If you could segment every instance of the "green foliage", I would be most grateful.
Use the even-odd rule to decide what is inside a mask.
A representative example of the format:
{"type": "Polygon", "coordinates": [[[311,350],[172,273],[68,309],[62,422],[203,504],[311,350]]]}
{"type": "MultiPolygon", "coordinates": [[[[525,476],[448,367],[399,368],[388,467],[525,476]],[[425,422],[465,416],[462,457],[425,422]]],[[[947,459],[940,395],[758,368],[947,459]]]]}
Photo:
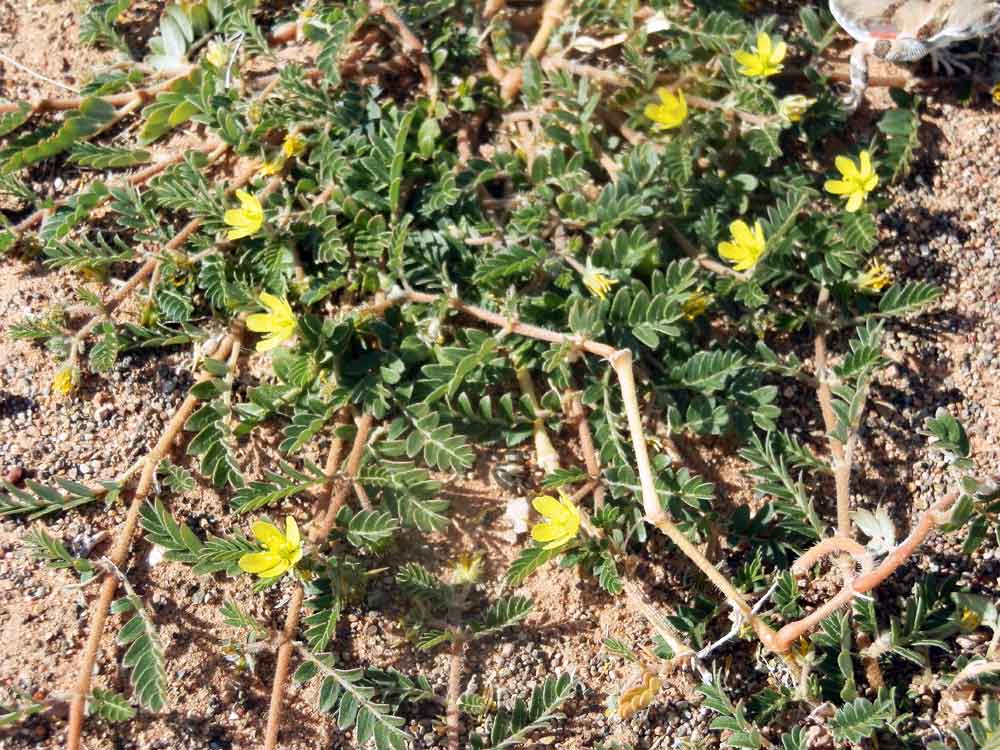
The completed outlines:
{"type": "Polygon", "coordinates": [[[79,109],[68,114],[58,128],[50,129],[41,129],[34,134],[13,142],[7,149],[0,149],[0,174],[9,174],[30,165],[57,155],[70,148],[79,141],[92,137],[111,121],[115,114],[114,108],[102,99],[92,97],[83,100],[79,109]]]}
{"type": "Polygon", "coordinates": [[[703,682],[697,689],[704,697],[703,705],[719,714],[712,722],[711,728],[717,730],[729,730],[728,734],[724,741],[727,747],[757,749],[763,746],[760,730],[748,720],[742,703],[733,704],[719,683],[718,674],[716,674],[711,682],[703,682]]]}
{"type": "Polygon", "coordinates": [[[88,560],[72,555],[62,541],[52,536],[40,525],[36,525],[24,538],[24,544],[31,553],[34,559],[44,562],[48,566],[54,569],[72,569],[80,576],[80,580],[83,584],[95,576],[94,567],[88,560]]]}
{"type": "MultiPolygon", "coordinates": [[[[439,703],[442,686],[374,664],[335,664],[344,613],[377,607],[367,582],[387,571],[409,602],[403,624],[416,650],[494,638],[530,628],[531,599],[480,581],[483,560],[460,560],[450,569],[415,563],[412,549],[495,522],[504,504],[492,501],[470,514],[455,479],[483,480],[500,460],[521,497],[594,483],[604,501],[590,505],[579,534],[556,551],[532,543],[511,551],[503,585],[514,588],[551,561],[580,574],[584,589],[618,598],[652,556],[681,555],[647,524],[634,437],[635,406],[647,441],[655,500],[691,543],[709,545],[722,572],[751,597],[776,584],[765,616],[776,627],[819,606],[818,591],[789,573],[791,560],[830,534],[834,484],[818,411],[799,390],[831,385],[834,438],[865,458],[861,422],[897,317],[911,315],[938,301],[943,291],[920,279],[902,279],[885,290],[864,289],[859,277],[884,245],[877,216],[887,182],[904,178],[920,146],[921,100],[894,94],[897,106],[880,117],[872,144],[856,144],[816,61],[838,30],[827,10],[808,6],[779,20],[752,16],[737,3],[653,3],[653,14],[638,14],[636,3],[570,2],[555,23],[546,59],[526,56],[516,7],[484,21],[476,4],[446,0],[390,4],[379,13],[364,1],[268,4],[239,0],[153,3],[101,0],[81,11],[80,38],[127,57],[84,82],[74,109],[16,103],[0,116],[0,192],[16,202],[16,215],[0,220],[0,254],[15,251],[64,273],[121,279],[152,258],[157,269],[116,298],[106,289],[80,288],[75,296],[98,316],[81,336],[80,305],[10,323],[10,336],[43,347],[99,385],[126,351],[187,347],[211,377],[193,386],[196,409],[185,425],[188,461],[158,465],[156,495],[139,510],[144,538],[196,575],[239,574],[238,559],[261,548],[237,530],[218,537],[168,512],[164,494],[196,491],[195,469],[218,490],[232,512],[221,528],[245,528],[257,512],[316,519],[315,498],[347,495],[325,540],[309,540],[295,574],[305,590],[297,681],[319,680],[319,705],[358,746],[402,749],[412,702],[439,703]],[[836,157],[868,147],[874,155],[883,183],[855,213],[823,194],[836,157]],[[780,29],[793,51],[780,77],[741,75],[734,54],[780,29]],[[754,267],[737,273],[719,252],[736,220],[762,224],[767,248],[754,267]],[[288,303],[295,333],[274,349],[253,354],[265,291],[288,303]],[[660,131],[644,113],[660,85],[680,80],[692,106],[680,128],[660,131]],[[261,201],[262,225],[243,239],[227,239],[236,184],[261,201]],[[34,184],[68,163],[85,171],[80,189],[57,200],[34,184]],[[203,356],[222,331],[242,330],[235,366],[203,356]],[[623,394],[614,370],[594,351],[629,354],[637,393],[623,394]],[[298,25],[289,50],[300,64],[276,57],[269,37],[285,20],[298,25]],[[523,76],[513,99],[501,97],[485,59],[523,76]],[[576,398],[593,438],[599,473],[581,461],[576,398]],[[802,348],[826,331],[829,367],[816,374],[802,348]],[[536,428],[545,428],[559,456],[559,468],[542,465],[536,428]],[[138,176],[156,152],[172,162],[147,181],[138,176]],[[15,229],[21,211],[41,211],[38,231],[15,229]],[[752,479],[757,498],[745,503],[733,476],[752,479]],[[364,444],[352,445],[362,418],[373,421],[364,444]],[[789,97],[798,95],[804,111],[789,117],[789,97]]],[[[837,702],[830,728],[838,741],[859,743],[899,723],[892,689],[871,702],[856,679],[862,658],[937,666],[969,609],[996,631],[995,605],[930,575],[897,603],[857,598],[853,618],[837,612],[811,636],[812,675],[799,692],[774,684],[739,704],[726,697],[718,674],[701,689],[726,745],[751,749],[778,743],[763,722],[798,720],[802,695],[837,702]]],[[[942,411],[923,430],[961,492],[944,532],[962,529],[968,553],[996,531],[1000,490],[975,476],[969,435],[942,411]]],[[[463,694],[472,748],[510,748],[552,724],[577,687],[563,674],[493,713],[492,696],[463,694]]],[[[156,631],[139,598],[130,592],[115,608],[133,614],[120,633],[137,705],[163,707],[166,669],[156,631]]],[[[123,484],[28,481],[0,492],[0,517],[36,518],[118,498],[123,484]]],[[[698,649],[727,626],[719,597],[666,590],[669,624],[698,649]]],[[[879,556],[895,543],[895,526],[862,484],[851,485],[855,521],[879,556]]],[[[249,668],[269,639],[272,616],[258,622],[227,601],[222,618],[242,634],[234,664],[249,668]]],[[[24,540],[38,560],[87,578],[95,569],[38,526],[24,540]]],[[[91,712],[115,722],[135,713],[120,695],[94,691],[91,712]]],[[[633,663],[653,657],[643,644],[607,639],[608,651],[633,663]]],[[[802,725],[779,737],[783,750],[805,750],[802,725]]],[[[675,657],[661,632],[653,643],[657,657],[675,657]]],[[[37,712],[29,700],[0,718],[37,712]]]]}
{"type": "Polygon", "coordinates": [[[556,677],[547,677],[543,684],[533,689],[528,701],[518,697],[510,708],[500,708],[484,736],[475,733],[470,736],[470,747],[474,750],[504,750],[514,747],[523,742],[534,732],[548,727],[561,716],[558,709],[577,692],[577,683],[571,675],[563,674],[556,677]]]}
{"type": "Polygon", "coordinates": [[[127,699],[120,694],[98,688],[94,688],[87,702],[87,709],[90,714],[96,715],[105,720],[116,723],[130,720],[136,716],[136,709],[130,705],[127,699]]]}
{"type": "Polygon", "coordinates": [[[862,697],[857,698],[853,701],[841,707],[830,721],[830,725],[835,740],[857,743],[874,735],[877,730],[892,726],[896,716],[894,688],[890,689],[882,688],[875,702],[862,697]]]}
{"type": "Polygon", "coordinates": [[[133,612],[133,616],[123,625],[118,634],[117,640],[120,645],[127,646],[123,659],[123,664],[130,669],[129,677],[137,701],[143,706],[153,711],[158,711],[166,705],[166,672],[164,664],[163,648],[153,622],[141,601],[134,593],[130,593],[112,603],[111,611],[113,614],[133,612]]]}
{"type": "Polygon", "coordinates": [[[306,660],[296,671],[293,678],[296,683],[303,684],[318,675],[322,677],[318,706],[320,710],[333,716],[341,730],[353,730],[356,741],[361,747],[370,742],[378,750],[404,750],[410,740],[409,735],[401,728],[406,722],[391,712],[391,707],[376,700],[376,688],[365,679],[364,671],[360,669],[340,670],[333,668],[333,658],[329,655],[304,652],[306,660]]]}
{"type": "Polygon", "coordinates": [[[25,515],[30,521],[52,513],[67,511],[103,499],[110,501],[116,499],[122,488],[122,484],[117,482],[101,482],[101,489],[96,489],[67,479],[57,479],[58,488],[39,484],[31,480],[25,482],[26,489],[21,489],[7,482],[2,482],[6,492],[0,495],[0,517],[19,515],[25,515]]]}

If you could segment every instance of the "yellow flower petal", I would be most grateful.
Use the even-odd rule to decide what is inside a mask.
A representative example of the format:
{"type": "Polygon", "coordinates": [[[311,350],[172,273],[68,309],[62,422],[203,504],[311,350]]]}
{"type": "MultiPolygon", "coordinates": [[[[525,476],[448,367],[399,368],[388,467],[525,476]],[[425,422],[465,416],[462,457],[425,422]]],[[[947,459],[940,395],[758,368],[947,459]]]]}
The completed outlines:
{"type": "Polygon", "coordinates": [[[245,554],[240,557],[238,565],[243,571],[254,574],[260,574],[275,567],[281,560],[279,556],[275,553],[266,551],[245,554]]]}
{"type": "Polygon", "coordinates": [[[559,525],[552,523],[537,523],[531,530],[531,536],[536,542],[544,543],[552,541],[563,536],[563,530],[559,525]]]}
{"type": "Polygon", "coordinates": [[[835,165],[839,172],[848,180],[857,178],[859,175],[858,169],[854,161],[847,157],[842,155],[835,158],[835,165]]]}
{"type": "Polygon", "coordinates": [[[301,542],[300,533],[295,520],[292,516],[286,516],[286,523],[285,540],[294,546],[300,546],[301,542]]]}
{"type": "Polygon", "coordinates": [[[730,224],[730,232],[738,245],[751,245],[754,240],[749,227],[743,220],[736,220],[730,224]]]}
{"type": "Polygon", "coordinates": [[[261,521],[256,521],[251,528],[251,532],[255,538],[265,546],[269,550],[275,550],[281,547],[285,543],[285,538],[277,527],[269,522],[261,521]]]}
{"type": "Polygon", "coordinates": [[[849,193],[853,190],[853,186],[851,184],[841,180],[827,180],[824,186],[825,191],[835,195],[843,195],[849,193]]]}
{"type": "Polygon", "coordinates": [[[855,192],[851,194],[846,207],[846,211],[850,213],[856,212],[862,206],[865,197],[863,192],[855,192]]]}
{"type": "Polygon", "coordinates": [[[787,42],[781,41],[774,48],[769,57],[771,64],[781,69],[781,64],[787,53],[787,42]]]}
{"type": "Polygon", "coordinates": [[[549,496],[538,496],[533,499],[532,506],[540,515],[548,517],[553,517],[561,512],[562,507],[556,498],[549,496]]]}
{"type": "Polygon", "coordinates": [[[756,50],[758,57],[768,61],[771,57],[772,49],[772,42],[770,36],[764,32],[759,32],[756,39],[756,50]]]}
{"type": "Polygon", "coordinates": [[[271,334],[257,342],[255,349],[258,352],[267,352],[279,346],[285,339],[285,337],[275,334],[271,334]]]}
{"type": "Polygon", "coordinates": [[[246,317],[246,326],[251,331],[261,333],[271,331],[273,316],[269,313],[256,313],[246,317]]]}

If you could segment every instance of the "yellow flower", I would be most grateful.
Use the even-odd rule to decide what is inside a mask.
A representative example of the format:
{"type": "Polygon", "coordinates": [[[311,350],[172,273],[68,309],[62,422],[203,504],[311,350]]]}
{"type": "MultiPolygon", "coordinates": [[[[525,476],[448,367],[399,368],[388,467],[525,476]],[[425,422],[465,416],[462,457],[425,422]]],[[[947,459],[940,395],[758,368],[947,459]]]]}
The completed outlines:
{"type": "Polygon", "coordinates": [[[1000,105],[1000,83],[996,83],[991,90],[991,95],[993,100],[996,104],[1000,105]]]}
{"type": "Polygon", "coordinates": [[[741,272],[753,269],[766,251],[766,241],[760,221],[756,221],[753,230],[742,220],[736,220],[729,225],[733,242],[722,242],[717,246],[720,256],[733,264],[734,269],[741,272]]]}
{"type": "Polygon", "coordinates": [[[832,194],[847,197],[846,211],[851,212],[857,211],[866,199],[869,193],[877,186],[879,179],[873,168],[870,153],[865,150],[860,153],[858,165],[846,156],[838,156],[835,161],[836,166],[843,178],[842,180],[828,180],[825,184],[825,190],[832,194]]]}
{"type": "Polygon", "coordinates": [[[787,45],[784,41],[780,41],[775,46],[767,33],[761,32],[757,35],[756,45],[751,52],[740,50],[734,54],[735,60],[742,66],[738,71],[743,75],[750,77],[769,77],[778,73],[784,68],[782,64],[787,52],[787,45]]]}
{"type": "Polygon", "coordinates": [[[961,615],[960,624],[961,630],[966,633],[976,630],[982,622],[980,615],[974,611],[968,608],[963,608],[961,615]]]}
{"type": "Polygon", "coordinates": [[[880,291],[885,287],[892,283],[892,275],[888,269],[879,261],[873,260],[865,272],[860,275],[857,282],[857,286],[862,290],[876,292],[880,291]]]}
{"type": "Polygon", "coordinates": [[[52,383],[52,390],[57,394],[64,397],[69,396],[79,384],[79,372],[75,367],[69,366],[65,366],[58,371],[54,377],[52,383]]]}
{"type": "Polygon", "coordinates": [[[815,99],[808,98],[802,95],[791,95],[783,98],[779,101],[778,112],[780,117],[792,123],[799,122],[807,110],[815,103],[815,99]]]}
{"type": "Polygon", "coordinates": [[[607,298],[608,293],[614,285],[618,283],[617,280],[611,278],[604,273],[602,269],[591,266],[589,260],[587,265],[583,272],[582,281],[591,293],[603,300],[607,298]]]}
{"type": "Polygon", "coordinates": [[[264,215],[262,205],[256,197],[243,190],[237,190],[236,195],[241,204],[241,208],[227,210],[224,215],[224,222],[233,228],[229,230],[226,236],[228,240],[232,241],[251,236],[257,233],[263,225],[264,215]]]}
{"type": "Polygon", "coordinates": [[[229,50],[226,44],[217,41],[213,41],[209,43],[205,57],[206,60],[216,68],[220,69],[226,66],[229,56],[229,50]]]}
{"type": "Polygon", "coordinates": [[[277,297],[264,291],[259,298],[260,304],[267,308],[269,312],[250,315],[247,319],[246,324],[250,331],[270,334],[256,344],[256,351],[261,352],[271,350],[294,335],[296,327],[296,319],[286,299],[277,297]]]}
{"type": "Polygon", "coordinates": [[[284,166],[283,160],[275,160],[266,162],[259,168],[257,174],[263,177],[270,177],[279,174],[282,170],[284,166]]]}
{"type": "Polygon", "coordinates": [[[535,510],[544,517],[545,521],[534,525],[531,530],[531,536],[537,542],[544,544],[544,549],[549,550],[557,549],[577,536],[581,523],[581,516],[579,510],[569,497],[561,492],[558,500],[550,496],[541,496],[534,498],[532,504],[535,510]]]}
{"type": "Polygon", "coordinates": [[[647,104],[644,110],[645,116],[656,124],[657,129],[666,130],[677,128],[684,122],[688,114],[688,107],[682,91],[678,91],[676,95],[665,88],[658,88],[657,93],[660,100],[659,104],[647,104]]]}
{"type": "Polygon", "coordinates": [[[289,516],[286,520],[284,535],[274,524],[263,521],[256,521],[251,528],[254,537],[264,546],[266,551],[244,554],[239,560],[238,564],[243,571],[257,575],[262,578],[274,578],[280,576],[297,564],[302,557],[303,553],[300,535],[295,520],[289,516]]]}
{"type": "Polygon", "coordinates": [[[691,295],[688,299],[682,306],[682,311],[685,319],[691,321],[703,314],[707,309],[713,300],[712,296],[704,292],[698,291],[691,295]]]}
{"type": "Polygon", "coordinates": [[[452,568],[452,579],[455,584],[469,584],[477,582],[482,577],[483,567],[483,559],[482,555],[462,554],[454,564],[452,568]]]}
{"type": "Polygon", "coordinates": [[[305,141],[297,132],[290,132],[285,137],[282,146],[282,151],[285,157],[289,158],[297,156],[301,154],[305,151],[305,141]]]}

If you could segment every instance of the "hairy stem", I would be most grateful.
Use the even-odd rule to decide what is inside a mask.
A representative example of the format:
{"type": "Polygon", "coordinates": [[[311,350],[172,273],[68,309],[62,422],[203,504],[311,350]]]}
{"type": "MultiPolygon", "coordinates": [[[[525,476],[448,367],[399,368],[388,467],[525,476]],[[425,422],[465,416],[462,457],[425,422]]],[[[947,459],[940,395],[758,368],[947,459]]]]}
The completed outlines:
{"type": "Polygon", "coordinates": [[[281,641],[278,649],[270,701],[264,746],[266,750],[274,750],[277,746],[283,702],[283,696],[289,673],[291,654],[294,647],[294,637],[297,631],[304,595],[304,589],[301,582],[296,581],[281,637],[281,641]]]}
{"type": "MultiPolygon", "coordinates": [[[[837,419],[832,406],[832,395],[829,382],[827,344],[826,340],[827,328],[822,322],[818,322],[814,340],[816,377],[818,385],[817,394],[833,460],[833,466],[836,488],[837,514],[837,532],[840,537],[849,538],[853,537],[850,516],[850,484],[851,466],[845,455],[844,445],[832,435],[837,425],[837,419]]],[[[816,307],[818,320],[822,321],[828,312],[830,300],[830,290],[824,286],[820,291],[816,307]]]]}
{"type": "MultiPolygon", "coordinates": [[[[288,679],[290,662],[304,598],[304,590],[301,581],[296,581],[277,654],[264,743],[265,750],[276,750],[283,706],[283,698],[288,679]]],[[[321,543],[326,537],[335,522],[336,516],[357,473],[373,420],[371,416],[366,414],[360,419],[352,448],[348,458],[345,481],[341,484],[340,489],[327,508],[323,511],[324,499],[322,492],[317,500],[315,514],[320,522],[315,524],[310,533],[310,540],[315,544],[321,543]]],[[[324,487],[330,486],[344,443],[335,437],[328,454],[326,467],[327,483],[324,487]]]]}
{"type": "Polygon", "coordinates": [[[438,85],[425,48],[423,43],[410,29],[394,7],[381,0],[369,0],[369,9],[373,15],[379,15],[391,26],[395,29],[406,52],[414,58],[431,100],[436,100],[438,95],[438,85]]]}
{"type": "MultiPolygon", "coordinates": [[[[527,59],[538,59],[542,57],[549,43],[550,38],[558,25],[564,12],[569,4],[569,0],[547,0],[540,25],[524,56],[527,59]]],[[[523,72],[521,66],[507,71],[500,83],[501,95],[503,99],[509,101],[519,93],[523,84],[523,72]]]]}
{"type": "MultiPolygon", "coordinates": [[[[189,394],[165,428],[159,440],[146,457],[142,472],[124,521],[115,534],[116,542],[108,558],[115,567],[122,568],[126,562],[138,521],[140,509],[152,486],[157,467],[170,449],[175,438],[197,406],[199,399],[189,394]]],[[[75,691],[70,702],[70,715],[66,750],[79,750],[85,710],[86,698],[90,691],[93,668],[106,622],[110,605],[117,589],[118,579],[113,576],[106,576],[102,582],[99,598],[91,617],[88,638],[82,657],[75,691]]],[[[215,357],[226,357],[234,347],[238,348],[242,337],[242,321],[239,321],[233,332],[226,336],[211,355],[215,357]]],[[[209,373],[202,373],[199,378],[200,383],[211,378],[209,373]]]]}
{"type": "Polygon", "coordinates": [[[456,635],[451,642],[449,657],[449,676],[446,703],[446,733],[448,745],[448,750],[460,750],[460,716],[459,703],[461,695],[461,681],[464,664],[464,639],[456,635]]]}
{"type": "Polygon", "coordinates": [[[850,604],[857,595],[867,593],[880,584],[897,570],[924,541],[937,526],[945,521],[948,514],[959,497],[959,493],[955,492],[942,499],[925,512],[907,538],[894,548],[881,564],[873,570],[852,580],[847,580],[841,591],[824,604],[802,619],[785,625],[776,635],[773,641],[773,650],[780,653],[787,651],[798,638],[808,633],[824,619],[841,608],[850,604]]]}

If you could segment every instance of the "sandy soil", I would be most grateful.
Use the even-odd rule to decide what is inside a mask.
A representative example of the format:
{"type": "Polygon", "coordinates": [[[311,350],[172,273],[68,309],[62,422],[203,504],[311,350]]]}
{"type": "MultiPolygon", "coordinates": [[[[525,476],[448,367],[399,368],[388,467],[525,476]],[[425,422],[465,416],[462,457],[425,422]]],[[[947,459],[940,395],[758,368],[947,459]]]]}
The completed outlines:
{"type": "MultiPolygon", "coordinates": [[[[931,104],[925,126],[926,152],[909,181],[891,191],[893,207],[880,217],[883,256],[899,276],[937,281],[948,291],[939,308],[916,321],[892,325],[891,348],[896,365],[875,389],[863,436],[890,435],[862,453],[864,473],[855,483],[856,506],[890,505],[902,529],[942,491],[943,467],[932,459],[911,459],[921,423],[939,407],[948,408],[971,429],[981,468],[996,471],[1000,443],[998,218],[1000,207],[1000,110],[988,103],[958,104],[943,94],[931,104]]],[[[149,564],[149,544],[136,543],[128,576],[153,612],[167,648],[170,692],[169,709],[122,725],[87,722],[87,750],[166,748],[248,748],[256,745],[263,730],[273,659],[262,653],[255,672],[237,670],[224,658],[223,645],[236,634],[222,623],[218,605],[230,598],[254,616],[280,624],[289,590],[253,594],[249,581],[195,579],[180,564],[149,564]]],[[[553,569],[531,578],[524,591],[537,602],[529,626],[512,643],[488,642],[469,652],[467,668],[480,689],[493,685],[504,698],[562,670],[574,671],[585,687],[566,712],[574,719],[538,742],[572,750],[614,740],[640,747],[667,747],[706,735],[710,717],[692,693],[693,677],[683,674],[667,687],[657,705],[626,723],[605,716],[604,699],[620,686],[624,668],[601,651],[600,640],[609,635],[641,643],[648,639],[644,623],[573,572],[553,569]]],[[[59,401],[47,390],[55,368],[44,351],[0,334],[0,471],[42,481],[57,475],[88,481],[114,476],[143,454],[181,399],[191,378],[185,353],[131,353],[106,380],[88,377],[77,400],[59,401]]],[[[0,521],[0,702],[7,702],[10,687],[59,700],[72,690],[94,591],[73,586],[74,577],[30,562],[21,547],[25,521],[0,521]]],[[[73,85],[114,56],[82,49],[76,43],[76,3],[0,0],[0,50],[46,76],[73,85]]],[[[485,553],[488,562],[483,594],[492,594],[516,549],[508,543],[503,511],[509,497],[490,482],[488,457],[482,457],[473,472],[447,489],[456,522],[446,535],[418,548],[429,566],[441,570],[466,549],[485,553]]],[[[408,643],[401,623],[405,608],[388,574],[372,583],[366,604],[349,612],[342,621],[334,649],[343,663],[426,669],[434,685],[446,684],[445,656],[418,654],[408,643]]],[[[81,280],[31,260],[11,258],[0,264],[0,328],[66,300],[81,280]]],[[[888,603],[908,590],[918,569],[937,568],[977,587],[994,584],[1000,568],[992,542],[975,562],[958,557],[954,540],[937,540],[881,594],[888,603]]],[[[291,689],[288,698],[282,748],[353,747],[353,742],[313,709],[315,696],[291,689]]],[[[69,543],[86,543],[120,523],[123,509],[100,505],[45,521],[48,531],[69,543]]],[[[650,545],[651,561],[642,571],[654,600],[674,607],[692,587],[686,571],[657,544],[650,545]]],[[[169,498],[172,513],[194,526],[221,534],[229,529],[225,501],[205,485],[186,496],[169,498]]],[[[57,712],[0,731],[0,750],[59,747],[66,729],[57,712]]],[[[699,446],[705,476],[733,489],[736,499],[751,496],[738,464],[722,458],[722,447],[699,446]]],[[[57,89],[0,60],[0,95],[11,98],[59,94],[57,89]]],[[[124,690],[128,681],[120,669],[120,651],[107,636],[98,663],[97,685],[124,690]]],[[[818,430],[814,395],[785,384],[785,395],[801,406],[788,425],[806,435],[818,430]]],[[[407,717],[419,747],[441,747],[432,711],[407,717]]],[[[726,685],[735,690],[766,680],[766,674],[731,672],[726,685]]],[[[913,720],[926,728],[943,721],[929,706],[913,720]]],[[[53,173],[32,174],[35,185],[56,190],[53,173]]],[[[724,663],[746,658],[746,648],[722,653],[724,663]]],[[[276,510],[306,515],[301,501],[276,510]]],[[[861,128],[871,129],[871,117],[860,116],[861,128]]]]}

